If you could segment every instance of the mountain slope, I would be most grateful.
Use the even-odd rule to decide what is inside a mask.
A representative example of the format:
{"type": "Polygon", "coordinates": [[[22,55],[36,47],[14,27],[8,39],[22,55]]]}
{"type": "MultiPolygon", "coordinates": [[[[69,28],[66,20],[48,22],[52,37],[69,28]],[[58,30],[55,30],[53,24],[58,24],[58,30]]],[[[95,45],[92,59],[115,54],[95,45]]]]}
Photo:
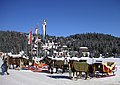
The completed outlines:
{"type": "MultiPolygon", "coordinates": [[[[107,34],[97,33],[86,33],[84,34],[79,34],[71,35],[67,37],[61,37],[51,36],[47,35],[47,39],[51,40],[62,45],[66,45],[72,50],[79,51],[79,48],[82,47],[88,47],[90,52],[95,54],[97,55],[101,54],[106,55],[108,53],[110,56],[115,55],[120,55],[120,38],[112,36],[107,34]]],[[[27,35],[29,34],[25,33],[10,31],[0,31],[0,51],[5,52],[11,52],[13,51],[14,53],[18,53],[19,51],[24,50],[24,51],[26,50],[27,40],[27,35]]]]}

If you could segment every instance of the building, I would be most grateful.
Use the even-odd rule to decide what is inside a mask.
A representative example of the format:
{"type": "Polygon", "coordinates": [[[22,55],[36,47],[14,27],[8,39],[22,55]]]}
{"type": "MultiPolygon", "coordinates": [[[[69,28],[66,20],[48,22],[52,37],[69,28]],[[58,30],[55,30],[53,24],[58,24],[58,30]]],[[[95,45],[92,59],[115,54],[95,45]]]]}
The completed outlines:
{"type": "Polygon", "coordinates": [[[80,47],[80,53],[82,53],[83,57],[89,57],[90,55],[90,53],[88,47],[80,47]]]}
{"type": "Polygon", "coordinates": [[[65,57],[70,56],[69,53],[68,49],[66,45],[61,46],[60,44],[56,43],[55,44],[52,40],[50,43],[49,39],[45,44],[42,45],[42,49],[44,50],[46,54],[52,57],[52,56],[57,57],[65,57]]]}

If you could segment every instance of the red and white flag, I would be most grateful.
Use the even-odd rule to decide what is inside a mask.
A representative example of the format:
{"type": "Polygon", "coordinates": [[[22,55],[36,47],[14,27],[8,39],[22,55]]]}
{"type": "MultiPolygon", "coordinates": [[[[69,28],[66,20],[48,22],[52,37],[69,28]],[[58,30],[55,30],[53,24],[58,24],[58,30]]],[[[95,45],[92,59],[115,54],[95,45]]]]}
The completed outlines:
{"type": "Polygon", "coordinates": [[[28,44],[30,44],[31,46],[32,42],[32,31],[30,31],[28,38],[29,39],[28,44]]]}

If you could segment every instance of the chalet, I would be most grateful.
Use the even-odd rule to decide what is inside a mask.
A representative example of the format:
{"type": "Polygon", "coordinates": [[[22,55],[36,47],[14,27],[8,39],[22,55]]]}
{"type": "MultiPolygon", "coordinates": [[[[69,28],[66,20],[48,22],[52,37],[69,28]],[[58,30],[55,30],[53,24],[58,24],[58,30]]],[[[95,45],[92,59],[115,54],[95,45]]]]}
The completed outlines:
{"type": "Polygon", "coordinates": [[[84,57],[89,57],[90,55],[90,53],[88,47],[80,47],[80,51],[84,57]]]}

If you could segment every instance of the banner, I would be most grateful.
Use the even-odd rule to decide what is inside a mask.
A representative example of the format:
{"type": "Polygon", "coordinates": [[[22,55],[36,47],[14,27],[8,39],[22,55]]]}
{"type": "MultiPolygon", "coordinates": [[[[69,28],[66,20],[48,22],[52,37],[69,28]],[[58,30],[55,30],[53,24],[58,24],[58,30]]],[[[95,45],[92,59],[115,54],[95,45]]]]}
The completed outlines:
{"type": "Polygon", "coordinates": [[[36,35],[38,35],[38,26],[36,26],[36,30],[35,31],[36,35]]]}
{"type": "Polygon", "coordinates": [[[31,46],[32,42],[32,32],[31,30],[28,37],[29,41],[28,39],[28,44],[30,44],[31,46]]]}

